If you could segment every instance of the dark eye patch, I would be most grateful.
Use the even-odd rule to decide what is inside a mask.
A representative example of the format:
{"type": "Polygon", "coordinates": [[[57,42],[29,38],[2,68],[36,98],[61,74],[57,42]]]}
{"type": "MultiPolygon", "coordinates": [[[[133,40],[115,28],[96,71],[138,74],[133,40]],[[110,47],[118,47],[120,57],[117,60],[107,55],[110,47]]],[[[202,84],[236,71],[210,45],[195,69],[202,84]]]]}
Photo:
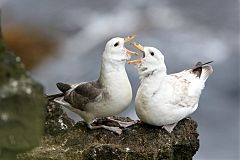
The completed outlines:
{"type": "Polygon", "coordinates": [[[154,56],[154,52],[150,52],[151,55],[154,56]]]}
{"type": "Polygon", "coordinates": [[[117,47],[119,44],[119,42],[116,42],[114,45],[114,47],[117,47]]]}

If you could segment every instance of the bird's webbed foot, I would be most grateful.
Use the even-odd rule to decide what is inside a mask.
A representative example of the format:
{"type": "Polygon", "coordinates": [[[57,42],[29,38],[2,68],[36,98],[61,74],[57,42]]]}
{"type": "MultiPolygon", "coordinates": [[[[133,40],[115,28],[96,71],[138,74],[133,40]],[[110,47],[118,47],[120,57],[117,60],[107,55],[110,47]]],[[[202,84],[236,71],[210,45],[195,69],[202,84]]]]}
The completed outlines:
{"type": "Polygon", "coordinates": [[[171,133],[177,124],[178,122],[171,124],[162,126],[162,128],[164,128],[167,132],[171,133]]]}
{"type": "Polygon", "coordinates": [[[135,124],[139,122],[140,121],[136,120],[130,122],[126,122],[114,119],[110,117],[107,117],[108,120],[114,122],[116,122],[120,127],[125,128],[126,128],[135,124]]]}
{"type": "Polygon", "coordinates": [[[103,125],[93,126],[90,124],[88,124],[88,128],[92,130],[94,129],[98,129],[102,128],[113,132],[119,135],[122,133],[122,129],[121,129],[118,127],[114,127],[103,125]]]}

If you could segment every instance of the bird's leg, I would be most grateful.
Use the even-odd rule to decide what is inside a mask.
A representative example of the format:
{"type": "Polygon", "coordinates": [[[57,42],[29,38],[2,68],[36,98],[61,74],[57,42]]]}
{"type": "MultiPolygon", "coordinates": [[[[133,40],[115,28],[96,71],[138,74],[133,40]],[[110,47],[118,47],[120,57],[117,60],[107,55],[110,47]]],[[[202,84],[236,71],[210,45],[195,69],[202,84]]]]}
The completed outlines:
{"type": "Polygon", "coordinates": [[[129,122],[126,122],[113,119],[111,117],[107,117],[108,120],[118,123],[120,127],[126,128],[139,122],[138,121],[138,120],[133,121],[129,122]]]}
{"type": "Polygon", "coordinates": [[[112,127],[104,125],[93,126],[90,124],[88,124],[88,128],[92,130],[94,129],[98,129],[102,128],[113,132],[118,134],[119,136],[122,132],[122,128],[121,130],[119,127],[112,127]]]}
{"type": "Polygon", "coordinates": [[[170,133],[172,132],[174,128],[177,124],[177,122],[172,124],[162,126],[162,128],[163,128],[170,133]]]}

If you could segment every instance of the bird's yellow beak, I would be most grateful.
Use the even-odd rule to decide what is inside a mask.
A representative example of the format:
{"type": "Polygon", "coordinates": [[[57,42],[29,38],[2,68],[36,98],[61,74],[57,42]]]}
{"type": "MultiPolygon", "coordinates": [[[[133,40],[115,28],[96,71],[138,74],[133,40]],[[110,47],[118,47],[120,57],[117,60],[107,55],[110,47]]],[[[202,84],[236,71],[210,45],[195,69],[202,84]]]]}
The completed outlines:
{"type": "MultiPolygon", "coordinates": [[[[124,38],[124,43],[130,42],[132,40],[136,37],[135,33],[134,35],[130,36],[124,38]]],[[[135,52],[131,51],[127,49],[127,54],[129,54],[131,56],[136,55],[134,56],[139,56],[139,54],[135,52]]]]}
{"type": "MultiPolygon", "coordinates": [[[[131,44],[136,48],[142,52],[144,53],[144,47],[142,45],[135,43],[137,42],[132,42],[131,44]]],[[[142,59],[143,58],[141,58],[134,60],[126,62],[129,64],[136,64],[141,63],[142,59]]]]}
{"type": "Polygon", "coordinates": [[[137,49],[141,51],[142,52],[144,52],[144,47],[142,45],[135,43],[137,42],[132,42],[131,44],[137,49]]]}
{"type": "Polygon", "coordinates": [[[124,38],[124,43],[125,43],[129,42],[137,36],[138,35],[133,34],[135,35],[129,36],[124,38]]]}
{"type": "Polygon", "coordinates": [[[141,63],[142,59],[143,58],[141,58],[134,60],[126,62],[129,64],[136,64],[141,63]]]}
{"type": "Polygon", "coordinates": [[[131,51],[127,49],[125,50],[127,50],[127,54],[129,54],[131,56],[136,55],[134,56],[138,56],[140,55],[136,52],[131,51]]]}

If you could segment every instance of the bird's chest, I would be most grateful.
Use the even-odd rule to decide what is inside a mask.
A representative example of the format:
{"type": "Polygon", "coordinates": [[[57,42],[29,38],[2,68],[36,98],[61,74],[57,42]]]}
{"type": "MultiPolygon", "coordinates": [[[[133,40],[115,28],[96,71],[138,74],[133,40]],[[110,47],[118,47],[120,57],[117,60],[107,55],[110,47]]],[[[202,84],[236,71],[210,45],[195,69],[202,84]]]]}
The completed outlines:
{"type": "Polygon", "coordinates": [[[124,105],[128,105],[130,102],[132,98],[132,89],[129,81],[127,77],[123,75],[119,76],[116,76],[114,80],[110,82],[107,88],[109,95],[110,98],[109,101],[113,106],[118,106],[120,107],[124,105]]]}
{"type": "Polygon", "coordinates": [[[104,100],[101,103],[94,105],[94,111],[96,112],[95,115],[101,117],[103,117],[115,115],[120,113],[127,108],[130,103],[132,99],[132,89],[129,81],[126,75],[117,74],[118,76],[114,75],[110,78],[112,79],[108,81],[105,81],[107,85],[105,85],[105,86],[107,93],[105,96],[104,100]]]}
{"type": "Polygon", "coordinates": [[[155,93],[154,88],[150,88],[152,87],[148,85],[148,86],[141,85],[139,88],[137,93],[135,102],[136,112],[138,116],[141,120],[146,122],[149,114],[153,114],[151,113],[154,109],[155,105],[159,104],[157,99],[155,97],[155,93]]]}
{"type": "Polygon", "coordinates": [[[137,92],[136,99],[136,103],[143,108],[147,108],[146,109],[157,101],[159,100],[159,96],[158,98],[157,96],[161,90],[160,85],[159,85],[155,83],[151,84],[141,84],[137,92]]]}

